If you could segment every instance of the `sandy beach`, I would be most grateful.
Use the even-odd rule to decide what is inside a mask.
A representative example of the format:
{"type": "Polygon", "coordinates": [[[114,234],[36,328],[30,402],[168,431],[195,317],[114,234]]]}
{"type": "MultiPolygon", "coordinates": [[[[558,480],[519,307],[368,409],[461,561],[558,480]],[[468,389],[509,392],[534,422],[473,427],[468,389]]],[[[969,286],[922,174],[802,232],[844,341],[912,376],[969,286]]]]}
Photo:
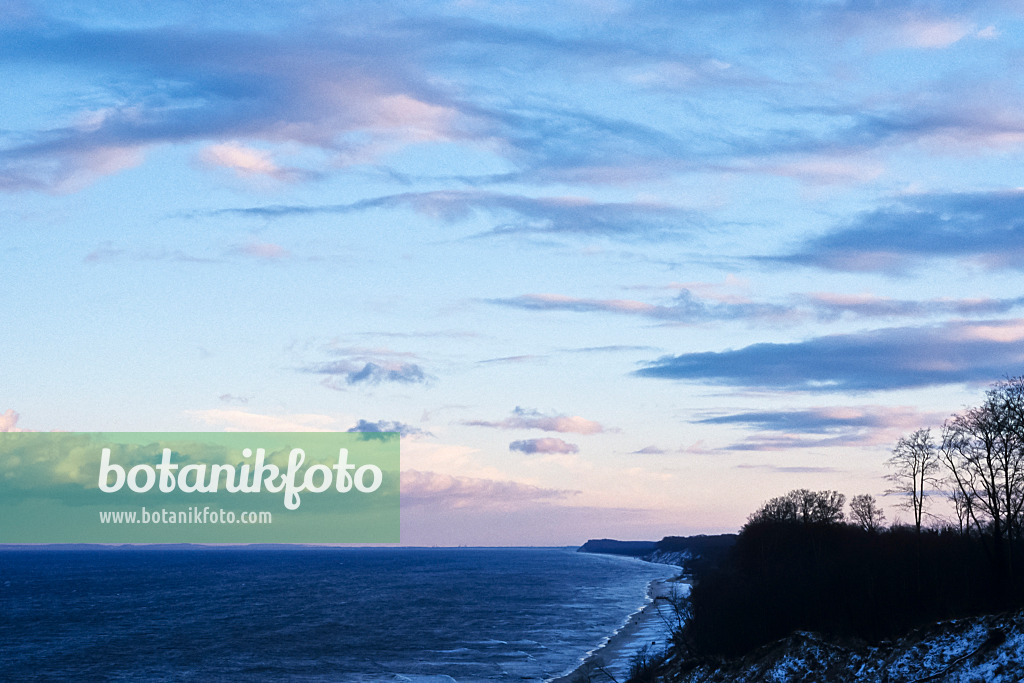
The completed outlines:
{"type": "Polygon", "coordinates": [[[648,595],[652,600],[636,613],[601,646],[587,656],[583,663],[570,674],[553,679],[549,683],[600,683],[611,682],[622,683],[627,679],[631,658],[646,644],[653,651],[658,653],[665,645],[676,619],[669,600],[674,591],[687,596],[691,583],[680,577],[667,579],[658,579],[651,582],[648,588],[648,595]]]}

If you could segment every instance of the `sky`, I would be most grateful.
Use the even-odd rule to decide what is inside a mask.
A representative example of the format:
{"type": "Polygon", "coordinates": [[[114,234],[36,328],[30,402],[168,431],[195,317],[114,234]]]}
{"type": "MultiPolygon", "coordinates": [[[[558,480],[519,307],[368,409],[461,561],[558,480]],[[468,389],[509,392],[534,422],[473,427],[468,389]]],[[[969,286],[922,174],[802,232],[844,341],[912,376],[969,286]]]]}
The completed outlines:
{"type": "Polygon", "coordinates": [[[910,518],[887,491],[885,462],[898,438],[978,403],[992,381],[1024,373],[1024,11],[1018,3],[850,0],[454,2],[39,2],[0,0],[0,298],[0,429],[94,431],[395,430],[402,435],[402,543],[410,545],[577,545],[590,538],[635,538],[736,531],[763,501],[798,487],[877,496],[892,521],[910,518]]]}

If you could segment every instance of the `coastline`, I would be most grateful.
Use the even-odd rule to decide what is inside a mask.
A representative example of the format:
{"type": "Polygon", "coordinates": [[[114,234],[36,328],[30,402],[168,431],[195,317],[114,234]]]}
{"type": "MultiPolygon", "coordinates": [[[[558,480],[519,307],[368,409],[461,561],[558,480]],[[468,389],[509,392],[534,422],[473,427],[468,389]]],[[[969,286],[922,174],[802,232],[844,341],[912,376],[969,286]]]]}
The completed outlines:
{"type": "Polygon", "coordinates": [[[631,659],[642,646],[651,645],[653,651],[660,651],[666,645],[673,618],[668,600],[675,588],[685,595],[689,593],[690,583],[682,575],[670,578],[654,579],[648,585],[648,601],[642,608],[630,615],[624,624],[595,649],[587,653],[580,665],[568,674],[550,680],[546,683],[575,683],[581,681],[600,683],[607,681],[624,682],[628,676],[631,659]]]}

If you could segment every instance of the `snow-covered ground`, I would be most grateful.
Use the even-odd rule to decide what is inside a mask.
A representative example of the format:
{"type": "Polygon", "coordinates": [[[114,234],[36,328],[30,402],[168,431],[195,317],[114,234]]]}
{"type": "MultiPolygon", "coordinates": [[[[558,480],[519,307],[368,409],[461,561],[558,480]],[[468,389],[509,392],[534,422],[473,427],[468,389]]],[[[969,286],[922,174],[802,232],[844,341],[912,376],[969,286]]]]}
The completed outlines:
{"type": "Polygon", "coordinates": [[[675,675],[670,679],[678,683],[794,683],[799,682],[852,683],[1019,683],[1024,680],[1024,610],[1017,613],[947,621],[917,630],[900,639],[870,646],[829,641],[810,633],[798,633],[778,642],[764,647],[741,659],[705,664],[684,672],[678,661],[674,663],[675,675]]]}

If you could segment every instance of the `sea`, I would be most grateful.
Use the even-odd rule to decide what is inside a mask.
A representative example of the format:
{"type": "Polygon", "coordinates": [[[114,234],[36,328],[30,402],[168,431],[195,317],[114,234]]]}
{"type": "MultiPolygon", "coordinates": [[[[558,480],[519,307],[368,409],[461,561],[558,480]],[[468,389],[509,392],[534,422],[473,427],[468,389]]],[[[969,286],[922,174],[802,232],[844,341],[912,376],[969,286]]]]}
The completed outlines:
{"type": "Polygon", "coordinates": [[[672,575],[675,568],[619,557],[580,553],[565,548],[131,547],[108,548],[0,550],[0,680],[209,681],[309,681],[426,683],[496,681],[545,681],[570,672],[645,603],[648,582],[672,575]]]}

